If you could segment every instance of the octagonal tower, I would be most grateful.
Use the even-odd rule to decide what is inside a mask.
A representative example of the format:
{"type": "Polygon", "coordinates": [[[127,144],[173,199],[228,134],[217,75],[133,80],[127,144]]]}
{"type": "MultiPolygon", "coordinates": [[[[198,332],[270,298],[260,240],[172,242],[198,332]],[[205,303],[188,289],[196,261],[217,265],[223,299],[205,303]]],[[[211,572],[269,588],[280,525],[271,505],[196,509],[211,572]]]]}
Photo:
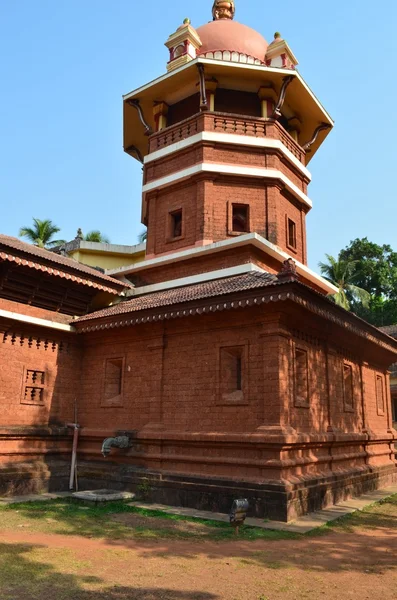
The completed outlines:
{"type": "MultiPolygon", "coordinates": [[[[234,20],[235,3],[218,1],[213,5],[213,21],[194,29],[188,18],[166,41],[169,51],[168,74],[124,96],[124,150],[144,164],[142,204],[142,221],[147,227],[147,259],[222,243],[229,256],[224,265],[234,266],[248,259],[273,272],[277,272],[285,259],[290,257],[296,262],[301,278],[324,293],[334,292],[331,286],[307,268],[306,215],[313,205],[307,191],[311,177],[307,165],[333,126],[332,120],[296,70],[297,60],[286,42],[277,32],[271,45],[258,32],[234,20]],[[233,239],[240,245],[231,255],[230,250],[233,239]]],[[[180,275],[176,270],[172,277],[180,275]]]]}

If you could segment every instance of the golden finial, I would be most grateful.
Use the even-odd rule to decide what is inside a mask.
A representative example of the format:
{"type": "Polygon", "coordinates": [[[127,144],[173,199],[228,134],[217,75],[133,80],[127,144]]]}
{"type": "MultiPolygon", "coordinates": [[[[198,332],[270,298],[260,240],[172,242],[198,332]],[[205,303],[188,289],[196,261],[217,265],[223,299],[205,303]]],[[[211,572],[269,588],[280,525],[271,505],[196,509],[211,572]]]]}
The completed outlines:
{"type": "Polygon", "coordinates": [[[225,0],[214,0],[212,10],[213,20],[226,19],[233,19],[235,12],[235,4],[234,0],[227,1],[225,0]]]}

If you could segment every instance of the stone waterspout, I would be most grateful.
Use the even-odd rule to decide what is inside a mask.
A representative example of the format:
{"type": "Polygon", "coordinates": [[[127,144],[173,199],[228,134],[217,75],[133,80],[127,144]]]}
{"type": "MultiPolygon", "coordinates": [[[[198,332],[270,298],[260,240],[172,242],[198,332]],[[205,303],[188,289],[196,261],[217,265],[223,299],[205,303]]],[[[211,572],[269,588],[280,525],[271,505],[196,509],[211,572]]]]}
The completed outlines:
{"type": "Polygon", "coordinates": [[[117,448],[124,449],[130,447],[130,440],[128,436],[119,436],[115,437],[111,437],[107,438],[103,441],[102,448],[102,455],[106,458],[110,454],[111,448],[117,448]]]}

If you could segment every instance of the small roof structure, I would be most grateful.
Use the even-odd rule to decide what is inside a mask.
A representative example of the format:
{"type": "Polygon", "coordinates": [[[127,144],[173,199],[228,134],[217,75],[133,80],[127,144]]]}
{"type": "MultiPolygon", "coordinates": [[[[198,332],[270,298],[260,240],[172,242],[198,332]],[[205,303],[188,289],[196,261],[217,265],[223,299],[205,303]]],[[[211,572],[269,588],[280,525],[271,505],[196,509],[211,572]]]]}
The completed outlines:
{"type": "Polygon", "coordinates": [[[58,277],[71,280],[81,284],[114,294],[121,294],[128,285],[107,275],[95,269],[45,249],[29,244],[11,236],[0,234],[0,261],[12,262],[18,265],[25,266],[58,277]]]}

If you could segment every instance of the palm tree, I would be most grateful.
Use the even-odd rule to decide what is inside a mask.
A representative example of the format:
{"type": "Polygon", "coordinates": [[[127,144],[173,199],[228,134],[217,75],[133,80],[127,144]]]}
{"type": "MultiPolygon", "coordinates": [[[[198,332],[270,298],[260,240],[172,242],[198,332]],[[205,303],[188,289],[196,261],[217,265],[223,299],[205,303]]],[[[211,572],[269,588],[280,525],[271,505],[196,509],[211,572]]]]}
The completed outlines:
{"type": "Polygon", "coordinates": [[[108,244],[110,243],[110,239],[104,234],[103,234],[98,230],[93,230],[91,231],[90,231],[83,237],[84,241],[101,243],[108,244]]]}
{"type": "Polygon", "coordinates": [[[330,293],[329,297],[334,300],[336,304],[350,311],[351,300],[361,304],[368,309],[371,296],[369,292],[353,284],[357,261],[343,260],[339,255],[337,259],[330,255],[326,254],[328,263],[319,262],[321,272],[325,279],[334,285],[338,288],[338,292],[332,296],[330,293]]]}
{"type": "Polygon", "coordinates": [[[52,239],[54,235],[60,231],[60,228],[55,225],[51,220],[43,220],[33,218],[33,227],[23,227],[19,229],[19,237],[26,237],[32,244],[41,248],[51,248],[65,243],[65,240],[56,240],[52,239]]]}
{"type": "Polygon", "coordinates": [[[147,241],[147,230],[145,229],[138,235],[138,239],[139,243],[143,243],[147,241]]]}

